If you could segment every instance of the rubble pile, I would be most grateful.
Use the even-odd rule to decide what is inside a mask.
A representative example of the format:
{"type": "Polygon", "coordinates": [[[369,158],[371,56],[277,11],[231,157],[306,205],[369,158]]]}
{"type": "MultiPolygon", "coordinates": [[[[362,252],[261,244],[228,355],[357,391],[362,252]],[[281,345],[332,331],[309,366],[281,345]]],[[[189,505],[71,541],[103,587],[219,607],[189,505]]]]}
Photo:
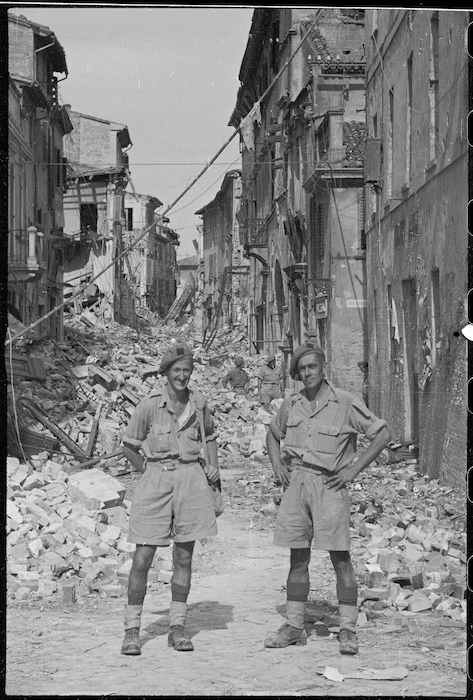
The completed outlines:
{"type": "Polygon", "coordinates": [[[215,419],[222,466],[236,458],[264,455],[266,427],[272,416],[261,408],[258,398],[258,374],[265,360],[262,356],[247,357],[245,365],[252,380],[247,395],[239,396],[223,387],[222,380],[233,365],[233,358],[245,350],[245,335],[240,328],[224,328],[208,352],[196,339],[191,322],[182,326],[164,325],[137,330],[111,322],[103,323],[87,310],[67,321],[65,342],[60,344],[52,340],[34,341],[19,354],[15,346],[15,363],[9,388],[9,449],[9,453],[24,460],[25,454],[31,456],[40,451],[48,451],[56,459],[58,453],[73,469],[93,458],[103,458],[102,466],[116,476],[130,470],[130,466],[119,454],[122,434],[138,402],[165,381],[158,374],[159,363],[166,346],[183,339],[193,347],[196,364],[190,385],[205,393],[215,419]],[[31,361],[33,357],[36,366],[30,373],[16,371],[21,360],[31,361]],[[17,419],[20,429],[20,440],[18,433],[13,417],[17,419]]]}
{"type": "MultiPolygon", "coordinates": [[[[191,323],[150,326],[143,323],[138,330],[100,319],[89,310],[67,320],[64,344],[42,339],[17,344],[5,357],[9,381],[8,405],[7,526],[8,591],[16,600],[62,596],[65,602],[87,595],[120,596],[128,578],[134,546],[126,541],[129,503],[120,477],[135,471],[121,453],[120,440],[137,403],[165,380],[157,372],[166,345],[183,339],[192,346],[196,363],[190,385],[205,393],[217,428],[220,467],[242,470],[236,479],[224,480],[225,509],[250,511],[250,527],[271,527],[282,492],[276,488],[265,447],[266,433],[272,414],[262,409],[258,399],[258,374],[266,358],[248,355],[246,335],[239,327],[223,327],[210,348],[205,351],[191,323]],[[252,384],[243,397],[224,387],[222,382],[237,355],[243,355],[252,384]]],[[[384,610],[403,620],[403,616],[432,609],[451,619],[452,624],[465,623],[466,518],[463,500],[453,489],[419,474],[414,446],[391,444],[349,489],[354,556],[362,582],[360,610],[384,610]]],[[[157,557],[150,579],[165,584],[172,578],[170,547],[157,557]]],[[[272,411],[280,405],[282,399],[271,402],[272,411]]]]}
{"type": "Polygon", "coordinates": [[[118,480],[99,469],[88,469],[69,476],[60,464],[49,459],[46,453],[32,460],[33,466],[23,464],[15,457],[7,457],[7,592],[18,601],[35,597],[49,599],[61,594],[65,603],[75,602],[76,598],[95,593],[104,597],[121,595],[126,584],[134,545],[126,542],[129,502],[124,500],[125,490],[118,480]]]}
{"type": "Polygon", "coordinates": [[[354,538],[354,546],[358,548],[357,559],[363,563],[362,578],[366,585],[363,595],[363,607],[413,613],[434,609],[460,623],[466,622],[466,517],[463,500],[453,488],[439,484],[438,480],[419,475],[417,460],[401,460],[397,466],[392,464],[372,466],[358,481],[350,486],[352,509],[351,515],[354,538]]]}

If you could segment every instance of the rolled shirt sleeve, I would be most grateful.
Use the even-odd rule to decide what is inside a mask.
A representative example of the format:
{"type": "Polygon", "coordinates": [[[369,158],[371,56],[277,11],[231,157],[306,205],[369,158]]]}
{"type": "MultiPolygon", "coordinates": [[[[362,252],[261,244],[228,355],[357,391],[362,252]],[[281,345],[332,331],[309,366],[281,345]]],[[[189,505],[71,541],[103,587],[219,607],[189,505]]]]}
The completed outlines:
{"type": "Polygon", "coordinates": [[[122,439],[124,443],[139,448],[147,437],[151,423],[152,415],[152,401],[149,397],[140,402],[131,416],[128,424],[122,439]]]}
{"type": "Polygon", "coordinates": [[[379,418],[373,413],[368,408],[364,403],[356,397],[354,397],[351,402],[348,419],[349,425],[355,432],[363,434],[368,440],[372,440],[383,427],[387,426],[387,422],[383,419],[379,418]]]}
{"type": "Polygon", "coordinates": [[[276,414],[272,419],[270,425],[270,429],[276,439],[280,441],[284,439],[286,432],[286,428],[289,411],[291,402],[291,398],[289,397],[285,399],[281,405],[276,414]]]}

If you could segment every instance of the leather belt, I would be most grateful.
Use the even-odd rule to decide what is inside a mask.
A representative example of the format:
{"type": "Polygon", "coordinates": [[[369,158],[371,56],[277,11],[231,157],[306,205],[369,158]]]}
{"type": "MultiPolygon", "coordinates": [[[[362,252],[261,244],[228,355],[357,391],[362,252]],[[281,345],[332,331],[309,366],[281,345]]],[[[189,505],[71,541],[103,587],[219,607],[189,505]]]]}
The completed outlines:
{"type": "Polygon", "coordinates": [[[291,469],[304,469],[317,474],[325,475],[329,476],[332,472],[328,470],[313,466],[307,463],[305,463],[301,460],[291,460],[289,465],[291,469]]]}
{"type": "Polygon", "coordinates": [[[195,465],[200,463],[198,461],[182,462],[177,459],[158,459],[146,458],[146,465],[150,465],[154,468],[162,469],[160,470],[165,471],[173,471],[177,469],[195,465]]]}

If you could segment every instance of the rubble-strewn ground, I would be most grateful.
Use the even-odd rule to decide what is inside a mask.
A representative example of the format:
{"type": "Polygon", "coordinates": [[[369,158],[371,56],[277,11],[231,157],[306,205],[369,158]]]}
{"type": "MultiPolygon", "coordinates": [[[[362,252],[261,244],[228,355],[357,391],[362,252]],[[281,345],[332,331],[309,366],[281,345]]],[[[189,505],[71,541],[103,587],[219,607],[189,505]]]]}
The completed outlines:
{"type": "Polygon", "coordinates": [[[133,695],[466,696],[466,608],[465,589],[466,539],[464,494],[419,474],[413,446],[393,443],[349,489],[351,497],[352,550],[359,586],[359,656],[343,658],[338,652],[335,580],[327,552],[314,552],[311,563],[311,592],[306,617],[308,646],[278,650],[264,649],[263,638],[282,624],[289,553],[272,545],[272,532],[279,494],[263,443],[270,415],[260,408],[255,391],[261,357],[248,357],[240,328],[227,329],[207,354],[195,343],[196,366],[192,382],[208,396],[219,433],[219,449],[225,507],[216,537],[196,544],[188,624],[196,651],[183,655],[166,646],[172,567],[169,548],[158,551],[150,573],[141,634],[143,652],[138,658],[121,656],[122,616],[133,546],[126,541],[129,505],[140,475],[119,455],[119,439],[136,400],[148,393],[158,380],[156,373],[163,347],[174,338],[192,340],[192,327],[148,328],[135,331],[112,324],[103,325],[90,314],[70,320],[64,345],[44,341],[14,348],[17,356],[41,358],[47,370],[44,376],[28,376],[37,366],[19,373],[11,358],[9,408],[18,425],[59,442],[55,451],[23,454],[18,447],[7,463],[7,634],[6,689],[8,695],[133,695]],[[248,397],[238,397],[220,384],[235,354],[244,354],[253,385],[248,397]],[[62,432],[56,434],[21,405],[21,396],[33,402],[62,432]],[[88,454],[98,461],[88,465],[88,454]]]}
{"type": "MultiPolygon", "coordinates": [[[[263,648],[263,638],[283,622],[288,556],[285,550],[272,546],[274,511],[261,512],[261,503],[266,503],[271,469],[267,463],[243,465],[222,471],[226,508],[219,520],[219,535],[197,546],[188,621],[196,652],[183,655],[167,647],[166,637],[170,596],[169,585],[158,581],[155,570],[151,572],[142,625],[142,656],[125,658],[120,653],[124,591],[109,598],[96,592],[77,597],[75,604],[66,605],[56,597],[9,601],[7,635],[7,693],[13,695],[194,695],[404,696],[463,697],[466,691],[465,658],[465,625],[442,610],[431,608],[418,613],[396,607],[393,599],[365,600],[367,576],[363,555],[371,538],[358,534],[364,521],[357,505],[353,517],[353,552],[360,584],[360,654],[356,657],[339,656],[336,635],[337,615],[334,596],[334,579],[327,553],[314,552],[311,564],[311,588],[306,627],[310,638],[306,647],[271,650],[263,648]],[[329,680],[335,668],[345,680],[329,680]]],[[[397,487],[397,479],[366,475],[362,481],[370,482],[354,495],[370,496],[372,484],[389,491],[397,487]]],[[[130,476],[123,479],[130,497],[137,479],[130,476]]],[[[377,588],[389,591],[386,578],[377,588]]]]}

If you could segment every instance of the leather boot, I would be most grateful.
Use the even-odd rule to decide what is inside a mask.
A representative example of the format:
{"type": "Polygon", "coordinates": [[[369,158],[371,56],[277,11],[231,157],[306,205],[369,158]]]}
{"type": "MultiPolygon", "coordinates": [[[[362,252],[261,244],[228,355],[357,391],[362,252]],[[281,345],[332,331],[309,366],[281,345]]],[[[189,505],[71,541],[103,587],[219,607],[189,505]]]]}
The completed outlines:
{"type": "Polygon", "coordinates": [[[121,649],[121,653],[127,655],[141,655],[141,649],[139,641],[139,632],[143,605],[134,605],[126,604],[124,611],[124,619],[125,635],[121,649]]]}
{"type": "Polygon", "coordinates": [[[134,627],[126,630],[121,649],[121,653],[125,655],[141,655],[141,647],[139,641],[139,628],[134,627]]]}
{"type": "Polygon", "coordinates": [[[339,603],[340,625],[339,641],[341,654],[354,655],[358,653],[358,645],[356,633],[356,627],[358,615],[358,609],[356,605],[350,605],[339,603]]]}
{"type": "Polygon", "coordinates": [[[172,646],[175,650],[180,651],[193,651],[194,647],[190,639],[186,635],[184,631],[184,627],[181,625],[174,625],[170,627],[168,637],[168,646],[172,646]]]}
{"type": "Polygon", "coordinates": [[[339,649],[341,654],[348,655],[356,655],[358,652],[358,645],[356,633],[350,630],[346,629],[341,629],[339,635],[339,649]]]}
{"type": "Polygon", "coordinates": [[[267,637],[264,641],[264,646],[268,648],[282,648],[291,645],[307,645],[307,636],[305,630],[297,628],[285,622],[274,635],[267,637]]]}

